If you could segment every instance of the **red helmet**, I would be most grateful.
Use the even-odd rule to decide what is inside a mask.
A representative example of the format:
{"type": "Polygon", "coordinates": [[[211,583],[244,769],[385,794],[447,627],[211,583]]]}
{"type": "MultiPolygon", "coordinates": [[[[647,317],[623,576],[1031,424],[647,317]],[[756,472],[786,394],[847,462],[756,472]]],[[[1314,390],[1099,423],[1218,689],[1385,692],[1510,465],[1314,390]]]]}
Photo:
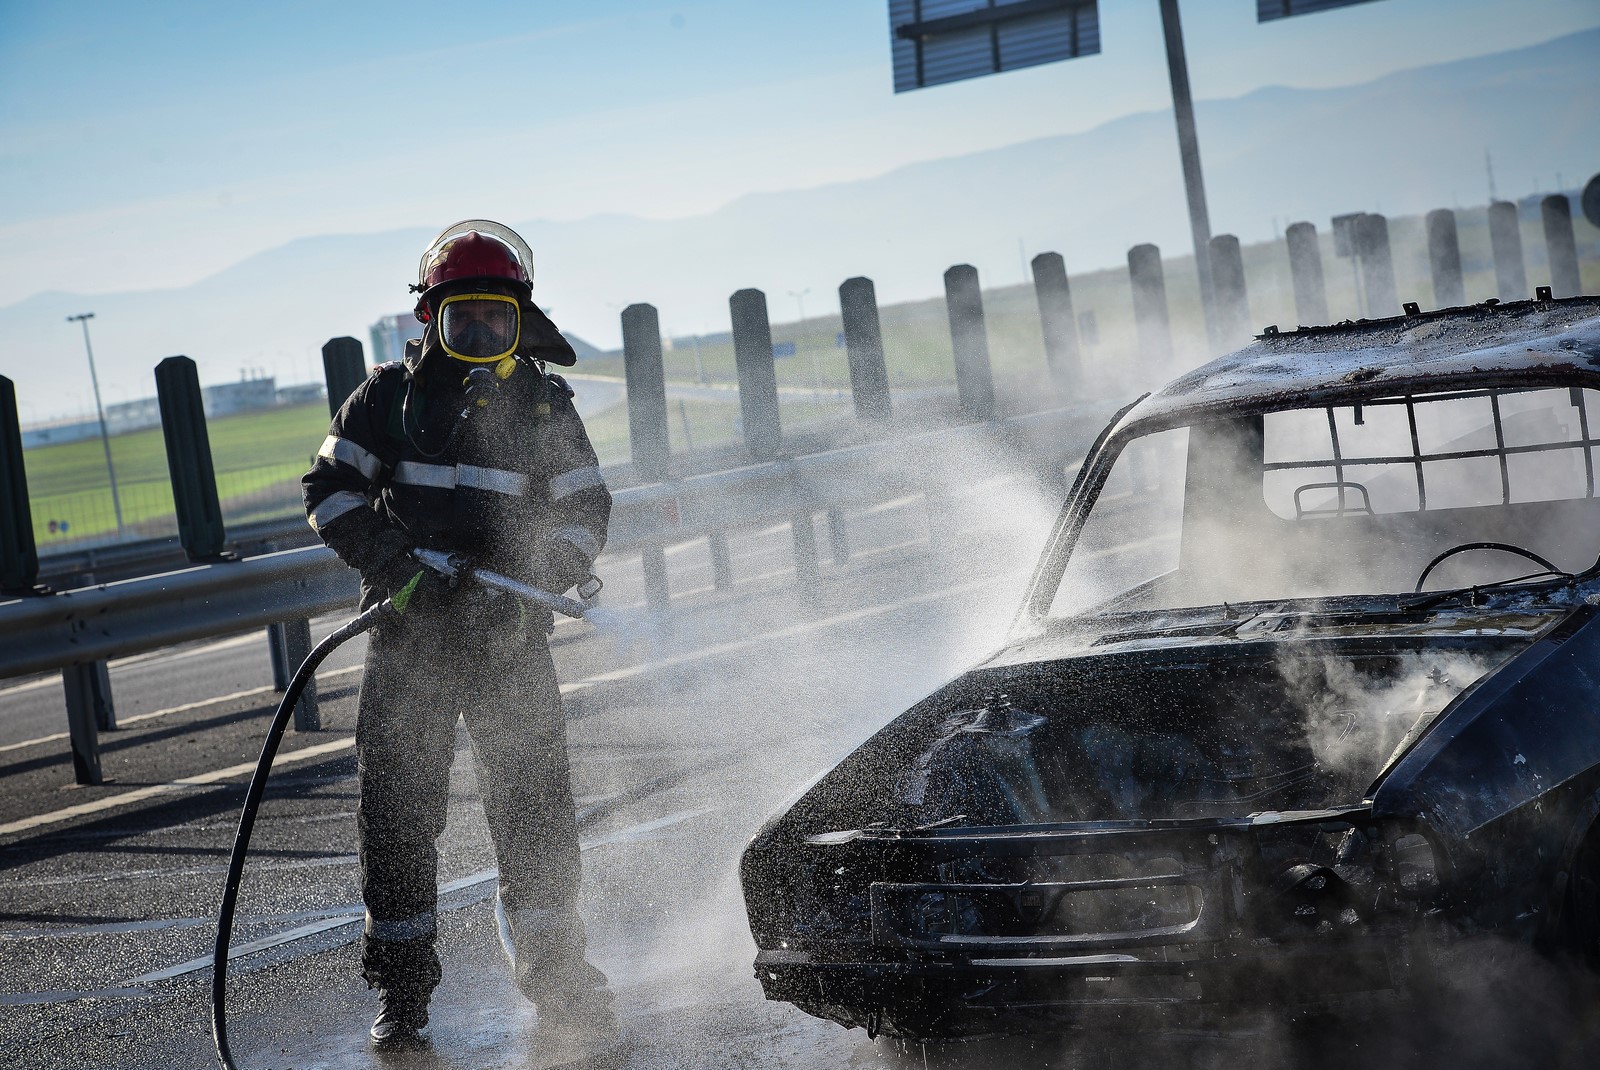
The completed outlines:
{"type": "Polygon", "coordinates": [[[418,319],[426,323],[432,315],[427,304],[439,286],[449,283],[479,280],[490,280],[513,283],[525,298],[531,299],[534,272],[533,254],[521,237],[509,228],[489,220],[467,220],[449,227],[435,238],[423,255],[419,264],[418,282],[410,289],[420,294],[415,310],[418,319]]]}

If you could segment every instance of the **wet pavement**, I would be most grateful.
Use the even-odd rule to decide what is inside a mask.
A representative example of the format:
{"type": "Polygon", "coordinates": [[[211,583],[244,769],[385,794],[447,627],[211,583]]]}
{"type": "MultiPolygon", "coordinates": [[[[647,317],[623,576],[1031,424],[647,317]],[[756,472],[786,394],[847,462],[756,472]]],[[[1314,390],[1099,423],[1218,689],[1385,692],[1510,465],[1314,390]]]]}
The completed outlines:
{"type": "MultiPolygon", "coordinates": [[[[995,645],[1011,615],[1049,512],[974,521],[961,545],[932,550],[920,507],[905,503],[852,519],[856,557],[827,567],[820,590],[801,592],[787,569],[788,530],[747,534],[734,542],[740,584],[714,592],[703,547],[684,547],[669,556],[677,599],[669,628],[638,608],[637,563],[612,562],[603,627],[562,625],[554,646],[566,696],[584,859],[583,904],[594,960],[609,975],[631,1047],[621,1065],[631,1068],[1025,1066],[1426,1066],[1595,1065],[1595,1016],[1522,961],[1498,961],[1425,1028],[1389,1015],[1296,1024],[1265,1018],[1222,1031],[1004,1041],[909,1052],[764,1000],[750,968],[754,954],[736,878],[739,852],[764,818],[888,719],[995,645]]],[[[247,775],[185,785],[178,780],[252,761],[273,706],[261,642],[193,645],[114,667],[119,709],[159,714],[107,736],[109,786],[75,789],[62,743],[26,743],[61,726],[48,685],[0,685],[0,828],[53,814],[84,801],[162,786],[140,801],[0,835],[0,1066],[202,1068],[215,1065],[209,1029],[210,955],[217,902],[247,775]]],[[[440,844],[442,984],[432,1005],[432,1052],[378,1062],[365,1038],[377,1001],[358,976],[353,728],[357,649],[324,674],[324,732],[290,737],[260,816],[241,898],[228,991],[231,1045],[240,1067],[285,1070],[380,1067],[530,1068],[538,1021],[501,960],[492,911],[493,859],[463,732],[452,777],[450,825],[440,844]]]]}
{"type": "MultiPolygon", "coordinates": [[[[605,627],[562,626],[554,650],[566,689],[574,782],[585,850],[584,911],[595,961],[610,975],[634,1050],[627,1066],[881,1066],[883,1054],[866,1038],[761,999],[735,873],[740,850],[764,817],[888,718],[992,646],[1013,609],[1022,573],[962,575],[951,558],[930,553],[921,510],[904,503],[854,520],[855,557],[827,568],[819,591],[800,592],[789,569],[787,529],[744,535],[733,544],[739,585],[711,591],[703,546],[671,555],[676,602],[670,628],[635,607],[626,564],[614,564],[605,627]]],[[[147,717],[105,736],[108,785],[75,788],[63,740],[28,744],[61,729],[59,690],[46,680],[0,685],[0,828],[47,818],[46,823],[0,836],[0,1065],[35,1067],[204,1067],[212,1064],[208,1006],[213,919],[247,774],[195,785],[182,780],[253,760],[273,705],[263,644],[245,638],[115,664],[112,677],[120,714],[147,717]],[[65,807],[161,788],[131,804],[61,819],[65,807]]],[[[260,816],[240,902],[229,988],[232,1046],[241,1067],[375,1066],[364,1035],[376,1006],[355,965],[361,916],[356,886],[353,721],[357,649],[322,674],[324,732],[289,736],[260,816]]],[[[433,1005],[434,1066],[525,1067],[537,1023],[501,961],[492,918],[493,861],[463,731],[453,776],[450,827],[441,841],[445,978],[433,1005]]],[[[1006,557],[1027,563],[1031,547],[1006,557]]]]}

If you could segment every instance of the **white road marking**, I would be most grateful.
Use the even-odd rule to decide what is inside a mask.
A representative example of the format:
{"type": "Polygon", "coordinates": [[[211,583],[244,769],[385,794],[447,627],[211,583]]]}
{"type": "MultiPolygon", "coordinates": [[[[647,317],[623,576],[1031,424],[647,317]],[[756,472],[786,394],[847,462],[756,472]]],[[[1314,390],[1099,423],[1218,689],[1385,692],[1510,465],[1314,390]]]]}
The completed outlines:
{"type": "Polygon", "coordinates": [[[926,500],[926,496],[919,493],[881,503],[861,511],[860,515],[869,516],[909,506],[926,500]]]}
{"type": "MultiPolygon", "coordinates": [[[[206,786],[253,772],[257,762],[253,761],[109,796],[0,825],[0,837],[89,815],[163,795],[206,786]]],[[[352,736],[280,754],[276,759],[275,768],[308,760],[352,748],[355,740],[352,736]]]]}
{"type": "MultiPolygon", "coordinates": [[[[275,693],[275,689],[270,686],[263,686],[205,700],[201,700],[147,713],[118,719],[118,728],[137,723],[232,701],[275,693]]],[[[0,746],[0,753],[16,750],[45,743],[68,739],[70,733],[62,732],[15,743],[0,746]]],[[[351,666],[346,668],[324,671],[317,674],[319,684],[334,677],[361,671],[362,666],[351,666]]]]}
{"type": "MultiPolygon", "coordinates": [[[[228,961],[334,929],[364,922],[364,910],[352,907],[348,912],[229,948],[228,961]]],[[[580,843],[581,850],[617,843],[636,842],[647,838],[650,833],[693,819],[715,808],[706,807],[676,812],[580,843]]],[[[146,985],[200,971],[212,966],[214,955],[205,955],[159,970],[146,973],[125,982],[125,988],[146,985]]],[[[498,869],[490,868],[441,884],[437,892],[443,896],[498,879],[498,869]]]]}

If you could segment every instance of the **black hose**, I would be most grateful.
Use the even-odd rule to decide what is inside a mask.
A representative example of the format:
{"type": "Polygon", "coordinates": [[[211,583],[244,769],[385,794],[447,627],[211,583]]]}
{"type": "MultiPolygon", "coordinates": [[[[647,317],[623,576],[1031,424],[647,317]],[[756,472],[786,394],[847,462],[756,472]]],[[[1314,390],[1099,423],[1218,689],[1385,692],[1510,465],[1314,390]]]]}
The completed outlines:
{"type": "Polygon", "coordinates": [[[213,1035],[219,1064],[223,1070],[237,1070],[229,1049],[226,1032],[226,994],[227,964],[237,898],[245,860],[256,814],[263,796],[269,773],[291,713],[308,683],[327,656],[346,641],[369,630],[385,616],[395,612],[387,599],[361,614],[317,644],[296,671],[285,692],[270,726],[246,796],[234,842],[220,908],[213,964],[211,1003],[213,1035]]]}

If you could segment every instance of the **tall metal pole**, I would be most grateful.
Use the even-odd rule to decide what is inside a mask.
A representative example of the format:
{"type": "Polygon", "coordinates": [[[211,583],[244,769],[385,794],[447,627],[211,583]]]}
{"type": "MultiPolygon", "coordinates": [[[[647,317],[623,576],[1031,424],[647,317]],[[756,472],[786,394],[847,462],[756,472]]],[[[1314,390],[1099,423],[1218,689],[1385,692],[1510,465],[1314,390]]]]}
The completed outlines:
{"type": "Polygon", "coordinates": [[[1200,291],[1209,342],[1215,348],[1218,336],[1209,250],[1211,234],[1178,4],[1178,0],[1160,0],[1160,5],[1182,166],[1186,190],[1200,291]]]}
{"type": "Polygon", "coordinates": [[[68,322],[79,322],[82,327],[95,401],[96,409],[108,473],[118,534],[120,538],[126,534],[109,439],[109,435],[100,394],[87,321],[95,317],[93,312],[66,317],[68,322]]]}

